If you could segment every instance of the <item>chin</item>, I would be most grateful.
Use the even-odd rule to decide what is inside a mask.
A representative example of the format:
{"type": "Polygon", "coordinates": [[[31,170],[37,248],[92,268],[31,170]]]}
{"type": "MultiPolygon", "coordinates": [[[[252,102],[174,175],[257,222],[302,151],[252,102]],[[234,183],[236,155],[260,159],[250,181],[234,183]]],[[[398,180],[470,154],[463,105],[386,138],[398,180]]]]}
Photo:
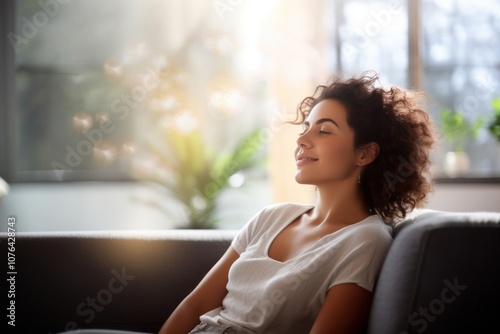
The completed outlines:
{"type": "Polygon", "coordinates": [[[296,175],[295,177],[295,181],[299,184],[310,185],[314,185],[315,183],[310,180],[309,180],[305,178],[300,175],[296,175]]]}

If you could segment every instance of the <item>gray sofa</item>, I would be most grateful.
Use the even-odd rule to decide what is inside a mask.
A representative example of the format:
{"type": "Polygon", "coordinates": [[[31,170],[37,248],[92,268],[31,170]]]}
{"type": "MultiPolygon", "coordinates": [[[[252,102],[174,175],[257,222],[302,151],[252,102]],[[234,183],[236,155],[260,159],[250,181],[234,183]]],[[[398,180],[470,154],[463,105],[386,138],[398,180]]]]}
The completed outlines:
{"type": "MultiPolygon", "coordinates": [[[[7,330],[1,333],[55,333],[69,329],[100,328],[131,330],[155,333],[176,306],[193,288],[227,248],[236,231],[214,230],[165,230],[161,231],[99,232],[17,233],[15,243],[15,285],[4,279],[1,284],[2,295],[14,289],[15,298],[4,298],[3,310],[9,307],[10,300],[15,300],[15,328],[6,324],[9,319],[3,321],[7,330]]],[[[422,333],[487,333],[496,327],[500,306],[500,213],[457,213],[420,210],[395,228],[393,244],[384,263],[375,291],[368,332],[379,334],[422,333]]],[[[0,237],[1,252],[7,255],[7,236],[4,232],[0,237]]]]}

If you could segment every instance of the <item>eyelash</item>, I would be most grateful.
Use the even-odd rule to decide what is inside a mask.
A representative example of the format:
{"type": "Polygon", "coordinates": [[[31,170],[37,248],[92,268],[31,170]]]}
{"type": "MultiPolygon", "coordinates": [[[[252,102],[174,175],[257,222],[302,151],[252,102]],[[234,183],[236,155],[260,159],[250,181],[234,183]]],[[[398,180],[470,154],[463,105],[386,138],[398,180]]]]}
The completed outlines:
{"type": "MultiPolygon", "coordinates": [[[[319,133],[322,134],[331,134],[331,132],[320,130],[319,133]]],[[[305,134],[306,131],[302,131],[304,132],[300,132],[299,135],[300,136],[304,134],[305,134]]]]}

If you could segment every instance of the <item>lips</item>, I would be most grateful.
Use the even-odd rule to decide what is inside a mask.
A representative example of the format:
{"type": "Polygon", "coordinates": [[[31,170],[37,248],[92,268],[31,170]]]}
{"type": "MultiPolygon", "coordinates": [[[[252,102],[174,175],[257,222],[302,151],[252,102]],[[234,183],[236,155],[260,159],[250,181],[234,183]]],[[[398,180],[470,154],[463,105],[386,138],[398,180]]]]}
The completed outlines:
{"type": "Polygon", "coordinates": [[[311,163],[317,161],[319,160],[315,158],[304,154],[301,154],[296,157],[296,161],[297,165],[303,165],[309,163],[311,163]]]}

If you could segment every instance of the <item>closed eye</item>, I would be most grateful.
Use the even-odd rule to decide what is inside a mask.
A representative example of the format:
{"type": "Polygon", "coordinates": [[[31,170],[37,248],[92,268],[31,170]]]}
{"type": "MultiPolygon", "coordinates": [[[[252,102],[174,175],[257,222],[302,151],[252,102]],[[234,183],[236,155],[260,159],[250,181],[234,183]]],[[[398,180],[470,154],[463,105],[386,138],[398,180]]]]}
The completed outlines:
{"type": "MultiPolygon", "coordinates": [[[[303,131],[299,133],[299,136],[301,136],[305,134],[308,130],[310,127],[310,123],[307,121],[305,121],[302,125],[303,129],[302,129],[303,131]]],[[[317,122],[318,123],[319,121],[319,124],[327,122],[332,122],[335,124],[337,124],[329,119],[322,119],[317,122]]],[[[324,130],[320,128],[319,133],[320,134],[331,134],[332,132],[324,130]]]]}
{"type": "MultiPolygon", "coordinates": [[[[323,130],[321,130],[320,129],[319,134],[331,134],[331,132],[323,130]]],[[[307,129],[305,129],[305,130],[299,133],[298,135],[300,136],[306,133],[307,131],[307,129]]]]}

